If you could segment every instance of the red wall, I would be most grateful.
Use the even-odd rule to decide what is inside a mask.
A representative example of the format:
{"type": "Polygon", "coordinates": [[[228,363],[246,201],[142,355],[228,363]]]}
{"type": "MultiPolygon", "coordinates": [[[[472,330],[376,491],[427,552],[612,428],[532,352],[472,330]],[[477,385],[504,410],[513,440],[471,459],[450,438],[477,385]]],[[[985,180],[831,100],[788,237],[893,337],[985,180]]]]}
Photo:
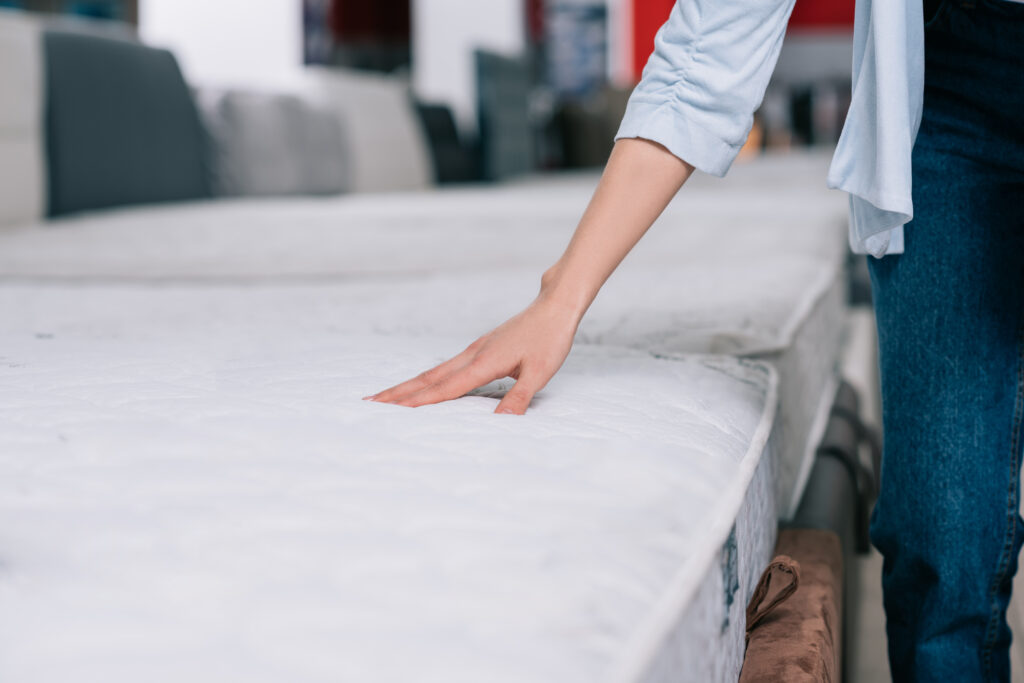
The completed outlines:
{"type": "MultiPolygon", "coordinates": [[[[654,37],[657,31],[667,19],[675,0],[633,0],[632,7],[633,39],[633,57],[632,61],[634,77],[638,80],[645,64],[654,47],[654,37]]],[[[852,30],[855,0],[798,0],[791,17],[789,26],[791,30],[852,30]]]]}
{"type": "Polygon", "coordinates": [[[642,70],[654,48],[654,38],[657,31],[667,19],[675,0],[632,0],[633,58],[633,70],[634,78],[639,80],[642,70]]]}
{"type": "Polygon", "coordinates": [[[855,0],[798,0],[792,13],[789,25],[789,29],[838,29],[853,30],[855,0]]]}

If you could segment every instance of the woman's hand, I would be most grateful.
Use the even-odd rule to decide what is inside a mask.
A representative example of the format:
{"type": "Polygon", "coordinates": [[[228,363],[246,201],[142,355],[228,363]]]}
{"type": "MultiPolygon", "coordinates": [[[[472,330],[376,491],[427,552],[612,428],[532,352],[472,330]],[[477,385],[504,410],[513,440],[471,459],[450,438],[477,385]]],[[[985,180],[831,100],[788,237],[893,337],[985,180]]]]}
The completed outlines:
{"type": "Polygon", "coordinates": [[[497,406],[496,412],[524,414],[534,394],[546,385],[567,357],[579,322],[608,277],[660,214],[695,168],[657,143],[642,139],[623,139],[616,142],[596,190],[562,257],[542,276],[540,295],[529,307],[479,339],[455,357],[407,381],[366,398],[407,406],[417,406],[456,398],[495,379],[510,376],[518,381],[497,406]]]}
{"type": "Polygon", "coordinates": [[[490,332],[480,337],[459,354],[413,378],[367,398],[371,400],[413,407],[453,399],[494,380],[510,376],[516,379],[515,385],[498,404],[495,413],[524,414],[536,392],[543,388],[562,365],[569,352],[582,314],[577,307],[558,300],[543,290],[531,305],[490,332]]]}

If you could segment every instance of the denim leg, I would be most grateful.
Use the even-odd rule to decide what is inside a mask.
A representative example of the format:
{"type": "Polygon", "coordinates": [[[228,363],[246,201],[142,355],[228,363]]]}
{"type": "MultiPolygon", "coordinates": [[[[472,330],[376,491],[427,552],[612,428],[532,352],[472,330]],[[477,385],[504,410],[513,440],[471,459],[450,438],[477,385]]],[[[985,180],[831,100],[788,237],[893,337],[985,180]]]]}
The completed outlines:
{"type": "Polygon", "coordinates": [[[1024,379],[1024,276],[1024,226],[1019,208],[1012,212],[1005,186],[990,183],[964,160],[924,148],[915,155],[915,220],[906,229],[906,253],[871,263],[879,331],[885,440],[881,493],[872,516],[871,538],[884,556],[883,582],[891,663],[895,681],[1008,681],[1009,632],[1004,617],[1024,531],[1018,512],[1024,379]],[[1016,220],[1015,234],[1007,228],[1016,220]]]}
{"type": "Polygon", "coordinates": [[[977,15],[953,13],[948,26],[928,34],[925,113],[913,156],[915,218],[905,229],[905,254],[869,260],[879,332],[885,442],[880,495],[871,519],[871,539],[884,556],[883,586],[893,681],[1009,681],[1009,629],[1004,618],[1024,533],[1024,520],[1018,515],[1024,415],[1024,145],[1020,72],[999,73],[1000,66],[984,63],[986,36],[963,37],[979,27],[977,15]]]}

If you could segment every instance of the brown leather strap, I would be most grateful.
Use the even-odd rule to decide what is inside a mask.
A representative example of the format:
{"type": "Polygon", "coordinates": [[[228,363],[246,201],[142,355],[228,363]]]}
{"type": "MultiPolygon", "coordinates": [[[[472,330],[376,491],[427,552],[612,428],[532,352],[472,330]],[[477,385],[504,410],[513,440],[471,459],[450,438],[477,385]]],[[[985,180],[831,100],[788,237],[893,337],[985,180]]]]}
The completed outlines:
{"type": "Polygon", "coordinates": [[[748,639],[753,629],[761,622],[780,604],[790,597],[798,589],[800,577],[800,567],[798,562],[785,555],[778,555],[764,571],[756,587],[746,612],[747,619],[746,632],[748,639]]]}

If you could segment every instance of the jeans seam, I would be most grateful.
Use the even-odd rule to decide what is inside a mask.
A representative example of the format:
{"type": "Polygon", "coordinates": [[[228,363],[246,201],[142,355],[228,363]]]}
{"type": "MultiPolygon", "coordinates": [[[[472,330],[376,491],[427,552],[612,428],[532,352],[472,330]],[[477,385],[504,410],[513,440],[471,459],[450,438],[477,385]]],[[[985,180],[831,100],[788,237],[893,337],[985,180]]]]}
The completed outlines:
{"type": "Polygon", "coordinates": [[[931,17],[926,17],[926,20],[924,24],[924,28],[926,31],[938,22],[949,10],[953,3],[952,0],[941,0],[935,11],[931,17]]]}
{"type": "Polygon", "coordinates": [[[991,656],[995,646],[1000,618],[1000,608],[996,598],[999,586],[1003,581],[1010,564],[1013,543],[1016,535],[1016,523],[1019,503],[1015,494],[1019,476],[1018,454],[1021,447],[1022,424],[1024,424],[1024,318],[1018,323],[1017,345],[1018,349],[1017,368],[1017,388],[1015,402],[1013,426],[1011,434],[1010,465],[1010,480],[1008,493],[1007,528],[1004,544],[996,571],[989,589],[989,601],[991,605],[991,612],[982,651],[985,674],[991,673],[991,656]]]}

